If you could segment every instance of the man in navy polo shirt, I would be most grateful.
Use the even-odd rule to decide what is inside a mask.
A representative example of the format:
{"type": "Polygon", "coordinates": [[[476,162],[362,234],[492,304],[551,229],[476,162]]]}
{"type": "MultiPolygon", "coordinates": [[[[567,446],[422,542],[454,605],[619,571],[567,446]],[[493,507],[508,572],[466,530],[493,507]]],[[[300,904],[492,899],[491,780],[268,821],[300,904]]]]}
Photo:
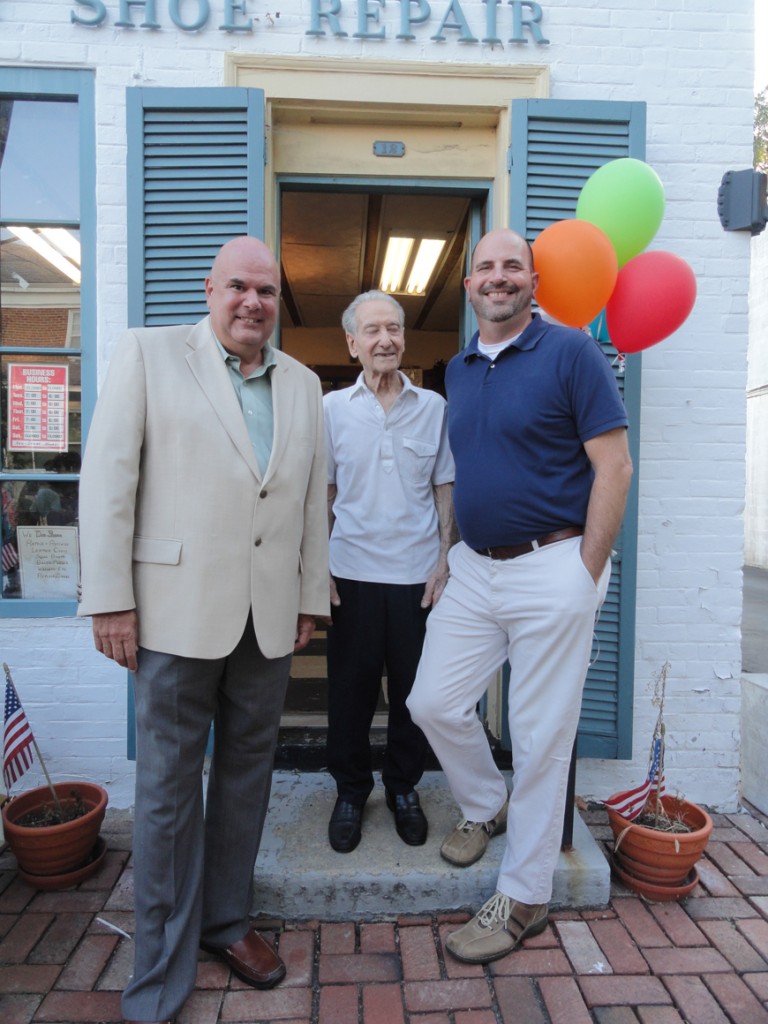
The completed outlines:
{"type": "Polygon", "coordinates": [[[450,580],[428,619],[423,655],[407,706],[441,762],[463,818],[442,844],[442,856],[463,867],[481,858],[492,835],[508,832],[495,893],[470,922],[448,936],[446,947],[461,961],[484,964],[512,952],[527,937],[544,931],[560,843],[568,773],[596,617],[609,584],[611,548],[621,523],[632,472],[626,437],[627,417],[612,372],[598,344],[586,332],[545,322],[530,306],[538,281],[529,244],[511,229],[486,234],[476,248],[465,286],[480,328],[465,351],[451,359],[447,372],[449,438],[456,465],[454,504],[461,540],[449,553],[450,580]],[[475,707],[505,659],[510,663],[509,720],[514,766],[512,794],[496,765],[475,707]]]}

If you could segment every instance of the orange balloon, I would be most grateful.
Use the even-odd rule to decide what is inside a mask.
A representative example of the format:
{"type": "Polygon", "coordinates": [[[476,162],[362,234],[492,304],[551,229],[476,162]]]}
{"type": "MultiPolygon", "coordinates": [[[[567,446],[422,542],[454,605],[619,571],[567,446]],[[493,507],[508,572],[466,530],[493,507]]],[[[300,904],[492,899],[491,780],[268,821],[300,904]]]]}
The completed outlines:
{"type": "Polygon", "coordinates": [[[540,307],[561,323],[576,327],[582,327],[590,322],[605,306],[615,286],[618,272],[618,262],[615,250],[608,236],[599,228],[590,222],[575,219],[559,221],[547,227],[533,243],[535,268],[539,275],[539,283],[535,297],[540,307]]]}

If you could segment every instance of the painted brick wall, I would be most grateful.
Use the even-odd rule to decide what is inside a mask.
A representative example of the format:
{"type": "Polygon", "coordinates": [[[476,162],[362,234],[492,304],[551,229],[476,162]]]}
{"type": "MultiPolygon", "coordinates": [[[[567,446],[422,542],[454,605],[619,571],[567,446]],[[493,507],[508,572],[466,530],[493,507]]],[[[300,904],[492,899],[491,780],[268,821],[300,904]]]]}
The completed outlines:
{"type": "Polygon", "coordinates": [[[768,229],[752,240],[752,257],[750,291],[750,330],[748,376],[747,431],[747,466],[745,560],[747,564],[768,569],[768,474],[765,469],[768,462],[768,340],[768,229]]]}
{"type": "MultiPolygon", "coordinates": [[[[16,619],[2,621],[2,660],[8,664],[41,753],[54,780],[80,779],[98,782],[108,788],[113,806],[128,807],[133,803],[133,765],[125,757],[126,735],[127,673],[95,652],[92,644],[90,620],[57,618],[53,619],[16,619]]],[[[33,767],[18,786],[25,788],[46,783],[36,757],[33,767]]]]}
{"type": "MultiPolygon", "coordinates": [[[[217,31],[224,5],[212,0],[211,26],[195,34],[173,28],[164,1],[157,2],[159,31],[116,29],[117,3],[107,2],[110,22],[100,29],[71,25],[68,4],[29,1],[3,4],[0,63],[85,66],[97,69],[98,199],[98,337],[102,372],[125,320],[126,266],[124,89],[131,86],[221,86],[225,51],[376,59],[445,61],[489,64],[542,63],[550,67],[552,99],[644,100],[648,106],[647,158],[667,188],[667,213],[653,247],[671,250],[691,262],[700,289],[695,311],[678,334],[648,351],[644,359],[637,631],[634,761],[626,762],[581,761],[577,789],[586,796],[604,796],[644,776],[647,747],[654,717],[646,684],[666,659],[671,663],[667,696],[668,780],[673,787],[718,808],[734,808],[738,790],[741,579],[745,477],[745,409],[749,235],[723,232],[716,214],[716,192],[724,171],[751,166],[753,0],[661,0],[640,4],[633,0],[541,0],[548,46],[461,44],[449,29],[444,44],[430,41],[446,5],[435,1],[430,26],[414,27],[415,41],[397,41],[399,6],[391,2],[381,15],[388,38],[372,42],[352,38],[356,25],[351,0],[342,0],[348,39],[307,36],[310,5],[304,0],[281,2],[278,13],[261,4],[250,7],[259,20],[253,35],[230,35],[217,31]]],[[[130,802],[130,767],[124,760],[124,674],[91,652],[87,624],[57,621],[38,623],[17,620],[4,623],[3,646],[55,773],[76,770],[109,783],[116,803],[130,802]]],[[[484,35],[485,5],[467,0],[461,6],[477,37],[484,35]]]]}

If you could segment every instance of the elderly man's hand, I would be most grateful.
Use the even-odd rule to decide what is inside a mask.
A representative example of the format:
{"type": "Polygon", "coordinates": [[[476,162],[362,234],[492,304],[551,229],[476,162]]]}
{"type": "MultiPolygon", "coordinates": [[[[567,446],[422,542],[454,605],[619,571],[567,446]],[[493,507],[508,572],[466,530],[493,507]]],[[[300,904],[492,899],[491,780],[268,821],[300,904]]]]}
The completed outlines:
{"type": "Polygon", "coordinates": [[[138,618],[135,609],[118,612],[93,614],[92,619],[94,642],[96,649],[110,659],[131,671],[137,670],[138,631],[138,618]]]}
{"type": "MultiPolygon", "coordinates": [[[[330,603],[332,607],[339,607],[341,602],[333,575],[329,573],[330,603]]],[[[319,621],[327,626],[333,626],[333,620],[331,615],[326,616],[319,616],[317,617],[319,621]]]]}
{"type": "Polygon", "coordinates": [[[434,607],[438,602],[447,583],[449,578],[449,573],[447,563],[441,563],[426,583],[425,588],[424,595],[421,602],[421,608],[427,608],[434,607]]]}

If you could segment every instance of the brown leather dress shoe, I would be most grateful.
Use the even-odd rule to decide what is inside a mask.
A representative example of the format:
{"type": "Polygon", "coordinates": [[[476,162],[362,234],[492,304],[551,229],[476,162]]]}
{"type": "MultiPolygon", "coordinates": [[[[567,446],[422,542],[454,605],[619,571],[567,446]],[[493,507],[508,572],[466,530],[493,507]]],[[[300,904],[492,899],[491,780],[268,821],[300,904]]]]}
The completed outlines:
{"type": "Polygon", "coordinates": [[[286,972],[285,965],[271,945],[258,933],[250,929],[242,939],[225,947],[216,947],[200,941],[200,948],[221,958],[240,979],[258,989],[269,989],[276,985],[284,976],[286,972]]]}

